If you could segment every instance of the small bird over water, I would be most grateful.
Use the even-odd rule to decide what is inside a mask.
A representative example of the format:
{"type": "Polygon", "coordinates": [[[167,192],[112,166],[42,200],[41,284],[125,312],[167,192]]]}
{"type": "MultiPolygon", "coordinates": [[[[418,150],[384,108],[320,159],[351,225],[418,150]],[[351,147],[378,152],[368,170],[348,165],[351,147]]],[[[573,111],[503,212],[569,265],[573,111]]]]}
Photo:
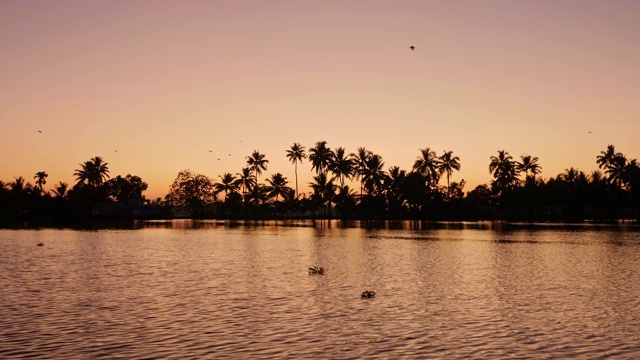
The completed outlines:
{"type": "Polygon", "coordinates": [[[409,47],[412,51],[415,51],[415,45],[414,47],[413,45],[409,47]]]}

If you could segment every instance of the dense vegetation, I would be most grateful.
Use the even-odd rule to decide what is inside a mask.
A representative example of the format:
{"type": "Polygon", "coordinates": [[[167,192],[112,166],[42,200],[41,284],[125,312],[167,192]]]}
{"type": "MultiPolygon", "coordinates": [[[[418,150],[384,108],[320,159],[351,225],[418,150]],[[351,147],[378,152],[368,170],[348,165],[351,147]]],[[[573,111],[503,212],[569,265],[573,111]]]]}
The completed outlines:
{"type": "Polygon", "coordinates": [[[523,154],[518,161],[503,149],[489,159],[490,182],[465,193],[465,181],[452,181],[454,174],[461,169],[461,160],[450,151],[445,151],[439,156],[430,148],[421,149],[411,170],[404,170],[394,166],[387,168],[381,156],[363,147],[350,154],[342,147],[331,149],[324,140],[307,150],[296,142],[285,152],[294,167],[296,177],[293,184],[279,172],[262,178],[270,163],[265,155],[256,150],[246,158],[246,166],[236,174],[224,173],[217,180],[185,170],[179,172],[166,197],[150,202],[142,195],[148,185],[135,175],[110,177],[107,163],[99,156],[85,162],[75,171],[76,183],[73,187],[60,181],[50,192],[42,190],[48,176],[44,171],[36,173],[34,186],[21,176],[8,183],[0,181],[0,226],[74,225],[98,218],[175,217],[241,219],[298,218],[456,220],[578,221],[585,220],[640,219],[640,166],[635,158],[630,160],[610,145],[595,158],[599,169],[588,174],[573,168],[548,179],[539,178],[542,168],[537,157],[523,154]],[[298,193],[298,163],[309,161],[314,174],[309,193],[298,193]],[[353,190],[346,182],[357,185],[353,190]]]}

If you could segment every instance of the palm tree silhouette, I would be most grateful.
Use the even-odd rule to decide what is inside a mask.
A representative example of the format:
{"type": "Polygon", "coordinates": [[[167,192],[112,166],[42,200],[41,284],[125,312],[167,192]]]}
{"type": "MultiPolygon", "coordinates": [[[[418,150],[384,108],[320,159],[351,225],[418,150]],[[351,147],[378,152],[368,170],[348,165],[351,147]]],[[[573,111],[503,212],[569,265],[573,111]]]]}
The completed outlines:
{"type": "Polygon", "coordinates": [[[350,155],[353,161],[354,165],[354,174],[356,178],[360,180],[360,197],[362,197],[364,184],[363,176],[366,171],[367,165],[366,163],[373,154],[372,152],[368,150],[364,147],[359,147],[355,153],[351,153],[350,155]]]}
{"type": "Polygon", "coordinates": [[[46,179],[48,176],[48,174],[44,171],[40,171],[35,174],[34,179],[36,179],[36,184],[39,189],[40,192],[44,191],[43,190],[43,185],[46,184],[46,179]]]}
{"type": "Polygon", "coordinates": [[[332,157],[330,158],[328,166],[328,170],[334,174],[334,178],[338,178],[340,182],[340,188],[344,187],[344,178],[351,179],[354,171],[354,163],[352,159],[347,155],[343,147],[338,147],[335,151],[332,157]]]}
{"type": "Polygon", "coordinates": [[[510,187],[518,182],[517,175],[518,173],[512,156],[504,150],[498,150],[498,156],[491,156],[490,161],[489,170],[495,179],[494,183],[497,185],[499,192],[510,187]]]}
{"type": "Polygon", "coordinates": [[[461,167],[460,160],[458,156],[453,156],[453,151],[444,151],[443,155],[439,157],[439,165],[438,169],[440,177],[444,173],[446,173],[447,179],[447,198],[450,199],[450,189],[451,191],[450,182],[450,176],[455,169],[459,171],[461,167]]]}
{"type": "Polygon", "coordinates": [[[308,183],[311,189],[312,189],[315,195],[321,199],[323,203],[326,203],[328,215],[329,218],[331,215],[331,202],[335,195],[335,191],[337,187],[332,180],[328,179],[327,174],[321,171],[318,175],[313,177],[313,182],[308,183]]]}
{"type": "Polygon", "coordinates": [[[420,154],[415,161],[412,169],[427,178],[430,184],[434,185],[438,183],[439,177],[439,166],[440,164],[439,159],[436,155],[435,151],[432,151],[428,146],[424,149],[420,149],[420,154]]]}
{"type": "Polygon", "coordinates": [[[254,150],[251,156],[247,156],[247,164],[252,171],[254,171],[256,179],[256,183],[258,182],[258,178],[262,171],[267,169],[267,165],[269,161],[265,159],[265,155],[260,153],[258,150],[254,150]]]}
{"type": "Polygon", "coordinates": [[[222,180],[214,184],[214,186],[217,192],[221,192],[224,191],[225,195],[225,202],[228,198],[230,193],[235,192],[239,187],[240,183],[239,179],[230,173],[226,173],[218,177],[222,180]]]}
{"type": "Polygon", "coordinates": [[[56,186],[55,184],[54,189],[52,189],[53,194],[58,198],[64,198],[68,195],[67,194],[69,188],[67,183],[60,181],[56,186]]]}
{"type": "Polygon", "coordinates": [[[80,183],[86,183],[89,185],[96,187],[100,186],[109,176],[108,164],[99,156],[97,156],[81,164],[80,163],[81,168],[75,170],[74,176],[76,176],[76,180],[80,183]]]}
{"type": "Polygon", "coordinates": [[[367,160],[365,164],[366,166],[362,177],[364,184],[365,189],[367,193],[372,195],[376,193],[381,192],[384,179],[385,179],[386,174],[383,169],[384,163],[381,156],[377,154],[372,154],[367,160]]]}
{"type": "Polygon", "coordinates": [[[246,197],[247,193],[251,191],[251,189],[255,186],[256,182],[256,178],[252,173],[250,168],[246,167],[241,169],[241,172],[237,174],[239,178],[239,184],[242,188],[243,196],[246,197]]]}
{"type": "Polygon", "coordinates": [[[296,185],[296,189],[295,191],[296,201],[299,197],[298,186],[297,163],[302,161],[303,159],[307,157],[305,153],[305,147],[298,143],[294,143],[287,151],[287,157],[294,165],[295,171],[296,185]]]}
{"type": "Polygon", "coordinates": [[[334,155],[332,150],[328,146],[326,141],[320,141],[316,143],[316,146],[309,149],[309,159],[312,165],[312,171],[315,170],[317,174],[325,173],[329,164],[331,160],[334,155]]]}
{"type": "Polygon", "coordinates": [[[609,144],[606,151],[602,151],[599,153],[601,154],[596,157],[596,162],[598,165],[600,169],[605,168],[605,169],[612,165],[616,156],[621,155],[620,153],[616,153],[615,150],[615,146],[611,144],[609,144]]]}
{"type": "Polygon", "coordinates": [[[275,197],[275,201],[278,202],[279,195],[282,195],[283,199],[290,193],[291,189],[287,186],[288,182],[284,176],[280,173],[274,173],[267,181],[269,185],[268,192],[268,197],[271,198],[275,197]]]}
{"type": "Polygon", "coordinates": [[[515,162],[516,171],[520,172],[524,170],[525,176],[525,181],[528,177],[528,173],[530,170],[535,181],[535,176],[541,172],[542,168],[538,163],[538,157],[533,157],[527,154],[523,154],[525,155],[521,155],[521,162],[515,162]]]}
{"type": "Polygon", "coordinates": [[[609,181],[621,187],[622,186],[622,182],[624,175],[625,169],[628,165],[628,161],[624,155],[619,153],[614,156],[611,162],[607,166],[605,172],[608,176],[609,181]]]}

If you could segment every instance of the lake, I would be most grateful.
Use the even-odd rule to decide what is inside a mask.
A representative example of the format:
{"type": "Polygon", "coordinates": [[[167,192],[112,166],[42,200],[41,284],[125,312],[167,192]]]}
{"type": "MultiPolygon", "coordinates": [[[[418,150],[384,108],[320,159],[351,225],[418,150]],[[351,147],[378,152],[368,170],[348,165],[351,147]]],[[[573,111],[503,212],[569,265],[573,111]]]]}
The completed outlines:
{"type": "Polygon", "coordinates": [[[637,225],[542,225],[475,223],[377,223],[367,227],[324,222],[260,223],[200,222],[182,221],[136,223],[133,229],[71,230],[0,230],[0,358],[84,359],[113,358],[334,358],[339,359],[374,358],[640,358],[640,230],[637,225]],[[309,274],[308,267],[324,267],[325,275],[309,274]],[[361,298],[363,291],[375,291],[375,298],[361,298]]]}

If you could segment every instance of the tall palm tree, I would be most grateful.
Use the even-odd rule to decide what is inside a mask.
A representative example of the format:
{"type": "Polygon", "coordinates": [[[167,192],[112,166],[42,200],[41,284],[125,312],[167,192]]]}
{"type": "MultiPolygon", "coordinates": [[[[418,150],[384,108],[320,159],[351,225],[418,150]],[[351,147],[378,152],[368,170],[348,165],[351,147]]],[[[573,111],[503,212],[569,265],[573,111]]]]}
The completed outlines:
{"type": "Polygon", "coordinates": [[[40,192],[44,191],[43,190],[43,185],[46,184],[46,179],[48,176],[48,174],[44,171],[40,171],[35,174],[34,179],[36,179],[36,184],[39,189],[40,192]]]}
{"type": "Polygon", "coordinates": [[[489,170],[492,174],[494,178],[494,183],[500,191],[510,187],[518,182],[517,176],[518,172],[515,166],[515,162],[510,154],[504,150],[498,150],[498,156],[491,156],[490,161],[489,170]]]}
{"type": "Polygon", "coordinates": [[[225,195],[225,202],[228,198],[230,193],[237,191],[240,185],[240,182],[238,178],[230,173],[226,173],[218,176],[222,181],[214,183],[215,191],[220,192],[224,191],[225,195]]]}
{"type": "Polygon", "coordinates": [[[262,171],[267,169],[267,165],[269,161],[265,159],[265,155],[260,153],[258,150],[254,150],[254,152],[249,156],[247,156],[247,164],[252,171],[254,171],[256,179],[256,183],[258,182],[258,178],[262,173],[262,171]]]}
{"type": "Polygon", "coordinates": [[[332,150],[328,147],[326,141],[318,141],[315,146],[309,149],[309,159],[312,165],[312,171],[315,170],[317,174],[325,173],[329,164],[331,160],[334,155],[332,150]]]}
{"type": "Polygon", "coordinates": [[[344,147],[338,147],[335,151],[328,164],[328,169],[334,174],[334,178],[338,178],[340,182],[340,188],[344,187],[344,178],[351,179],[354,172],[354,164],[353,159],[348,156],[345,151],[344,147]]]}
{"type": "Polygon", "coordinates": [[[272,174],[271,178],[266,180],[269,184],[268,193],[269,198],[275,197],[275,201],[278,202],[278,198],[281,194],[284,199],[290,193],[291,189],[287,186],[288,182],[286,178],[280,173],[272,174]]]}
{"type": "Polygon", "coordinates": [[[447,179],[447,198],[450,199],[450,189],[451,191],[450,182],[450,177],[453,171],[455,170],[459,171],[461,167],[460,160],[458,156],[453,156],[453,151],[444,151],[443,155],[439,157],[439,162],[438,160],[439,165],[438,170],[440,177],[444,173],[446,173],[447,179]]]}
{"type": "Polygon", "coordinates": [[[434,151],[433,151],[428,147],[420,150],[420,155],[416,159],[413,166],[413,170],[419,173],[428,179],[431,185],[437,185],[439,178],[439,159],[434,151]]]}
{"type": "Polygon", "coordinates": [[[256,182],[256,178],[252,173],[250,168],[246,167],[241,169],[241,172],[237,174],[239,178],[239,184],[242,189],[243,194],[246,198],[247,193],[251,191],[251,189],[255,186],[256,182]]]}
{"type": "Polygon", "coordinates": [[[294,165],[295,170],[296,186],[295,193],[296,201],[299,197],[298,186],[297,163],[302,161],[303,159],[307,157],[304,146],[298,143],[294,143],[287,151],[287,157],[294,165]]]}
{"type": "Polygon", "coordinates": [[[78,183],[85,183],[92,186],[97,187],[101,185],[105,179],[109,178],[109,174],[108,165],[100,156],[97,156],[79,165],[82,167],[80,169],[76,169],[74,174],[78,183]]]}
{"type": "Polygon", "coordinates": [[[535,181],[535,176],[541,172],[542,168],[538,163],[539,157],[533,157],[527,154],[523,154],[521,157],[522,162],[516,162],[515,165],[517,171],[519,172],[524,171],[525,175],[525,181],[528,177],[528,172],[531,172],[535,181]]]}
{"type": "Polygon", "coordinates": [[[52,191],[56,198],[65,198],[67,195],[69,188],[67,183],[61,181],[53,187],[52,191]]]}
{"type": "Polygon", "coordinates": [[[354,165],[354,174],[356,178],[360,180],[360,195],[362,198],[364,183],[363,176],[365,172],[367,167],[366,162],[373,154],[372,152],[368,150],[364,147],[359,147],[355,153],[351,153],[350,155],[353,161],[354,165]]]}

